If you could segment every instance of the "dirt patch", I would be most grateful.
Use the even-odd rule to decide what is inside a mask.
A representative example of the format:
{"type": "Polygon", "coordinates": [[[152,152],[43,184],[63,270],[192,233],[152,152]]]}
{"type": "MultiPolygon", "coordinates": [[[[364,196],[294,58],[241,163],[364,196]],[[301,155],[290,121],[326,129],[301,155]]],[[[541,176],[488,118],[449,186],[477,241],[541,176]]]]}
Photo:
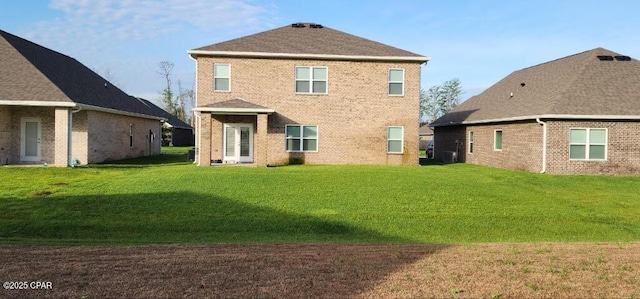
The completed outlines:
{"type": "Polygon", "coordinates": [[[55,186],[66,186],[69,184],[65,182],[55,182],[57,183],[53,183],[50,185],[55,186]]]}
{"type": "Polygon", "coordinates": [[[214,297],[233,298],[280,297],[365,297],[369,298],[394,297],[483,297],[487,298],[526,297],[640,297],[640,243],[617,244],[489,244],[460,246],[295,244],[115,246],[82,246],[62,247],[40,246],[0,246],[0,279],[4,281],[51,282],[52,290],[0,290],[0,297],[69,297],[73,298],[136,297],[170,298],[177,297],[214,297]]]}
{"type": "Polygon", "coordinates": [[[52,192],[44,190],[42,191],[36,191],[31,193],[31,196],[34,197],[44,197],[52,194],[52,192]]]}

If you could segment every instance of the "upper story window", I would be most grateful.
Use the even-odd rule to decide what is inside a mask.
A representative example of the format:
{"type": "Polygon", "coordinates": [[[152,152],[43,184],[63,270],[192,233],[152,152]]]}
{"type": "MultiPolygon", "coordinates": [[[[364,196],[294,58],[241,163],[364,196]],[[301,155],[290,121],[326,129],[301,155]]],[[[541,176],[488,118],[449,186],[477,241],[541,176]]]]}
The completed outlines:
{"type": "Polygon", "coordinates": [[[388,126],[387,147],[387,153],[403,154],[403,126],[388,126]]]}
{"type": "Polygon", "coordinates": [[[295,92],[298,93],[325,94],[327,94],[327,75],[328,71],[327,67],[313,67],[299,66],[295,68],[295,92]]]}
{"type": "Polygon", "coordinates": [[[570,129],[569,152],[569,156],[570,160],[606,160],[607,134],[607,129],[601,128],[585,128],[583,129],[570,129]]]}
{"type": "Polygon", "coordinates": [[[214,63],[214,91],[230,91],[230,64],[214,63]]]}
{"type": "Polygon", "coordinates": [[[389,69],[388,78],[388,91],[389,95],[400,96],[404,95],[404,69],[389,69]]]}

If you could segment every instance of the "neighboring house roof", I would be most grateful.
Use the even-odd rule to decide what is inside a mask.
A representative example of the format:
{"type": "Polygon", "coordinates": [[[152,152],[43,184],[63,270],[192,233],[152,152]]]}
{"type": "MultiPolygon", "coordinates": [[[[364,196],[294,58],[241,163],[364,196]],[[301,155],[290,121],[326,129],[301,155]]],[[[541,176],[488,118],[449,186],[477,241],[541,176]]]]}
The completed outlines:
{"type": "Polygon", "coordinates": [[[445,115],[433,122],[430,126],[439,126],[521,120],[541,118],[552,119],[582,118],[587,119],[640,119],[640,61],[602,48],[590,50],[513,72],[480,94],[469,99],[445,115]]]}
{"type": "Polygon", "coordinates": [[[82,107],[89,109],[99,109],[112,112],[120,112],[156,118],[146,105],[132,98],[121,90],[73,58],[41,46],[1,30],[0,31],[0,86],[0,104],[13,105],[82,107]]]}
{"type": "Polygon", "coordinates": [[[434,135],[434,133],[432,129],[427,125],[424,125],[419,128],[419,136],[430,136],[434,135]]]}
{"type": "Polygon", "coordinates": [[[171,127],[185,129],[192,129],[194,128],[177,117],[149,101],[145,99],[139,98],[134,98],[140,101],[148,107],[155,115],[160,117],[166,119],[165,123],[169,124],[171,127]]]}
{"type": "Polygon", "coordinates": [[[355,59],[370,60],[399,60],[404,61],[427,62],[429,58],[421,55],[336,30],[313,23],[294,23],[294,24],[243,37],[202,47],[189,51],[192,56],[205,55],[234,56],[269,57],[278,57],[312,59],[322,59],[351,60],[355,59]]]}
{"type": "Polygon", "coordinates": [[[215,113],[247,113],[251,114],[260,113],[266,113],[270,114],[275,112],[275,110],[270,108],[259,105],[239,99],[234,99],[201,106],[192,109],[195,111],[203,111],[215,113]]]}

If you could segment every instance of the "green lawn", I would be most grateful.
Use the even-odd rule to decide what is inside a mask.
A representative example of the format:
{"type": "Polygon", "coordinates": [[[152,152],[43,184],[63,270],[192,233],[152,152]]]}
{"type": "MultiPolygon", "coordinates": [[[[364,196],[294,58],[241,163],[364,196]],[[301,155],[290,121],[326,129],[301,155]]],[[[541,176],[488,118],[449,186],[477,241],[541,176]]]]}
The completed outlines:
{"type": "Polygon", "coordinates": [[[0,243],[67,243],[96,244],[259,242],[427,243],[511,242],[640,241],[640,177],[553,176],[460,164],[405,167],[381,166],[293,166],[266,168],[244,167],[197,167],[186,160],[186,150],[150,158],[125,161],[118,164],[96,165],[73,168],[33,167],[0,167],[0,243]]]}

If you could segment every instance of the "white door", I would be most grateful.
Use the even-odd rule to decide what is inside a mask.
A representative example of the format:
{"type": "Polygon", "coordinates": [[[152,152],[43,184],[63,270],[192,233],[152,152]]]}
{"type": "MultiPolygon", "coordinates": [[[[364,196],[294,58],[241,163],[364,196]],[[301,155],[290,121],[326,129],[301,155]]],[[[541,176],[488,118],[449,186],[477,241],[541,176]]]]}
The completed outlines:
{"type": "Polygon", "coordinates": [[[41,122],[40,118],[21,118],[21,135],[20,154],[21,152],[20,161],[41,161],[41,122]]]}
{"type": "Polygon", "coordinates": [[[224,163],[249,163],[253,162],[253,124],[248,124],[233,123],[224,125],[224,142],[223,146],[224,154],[224,163]]]}

